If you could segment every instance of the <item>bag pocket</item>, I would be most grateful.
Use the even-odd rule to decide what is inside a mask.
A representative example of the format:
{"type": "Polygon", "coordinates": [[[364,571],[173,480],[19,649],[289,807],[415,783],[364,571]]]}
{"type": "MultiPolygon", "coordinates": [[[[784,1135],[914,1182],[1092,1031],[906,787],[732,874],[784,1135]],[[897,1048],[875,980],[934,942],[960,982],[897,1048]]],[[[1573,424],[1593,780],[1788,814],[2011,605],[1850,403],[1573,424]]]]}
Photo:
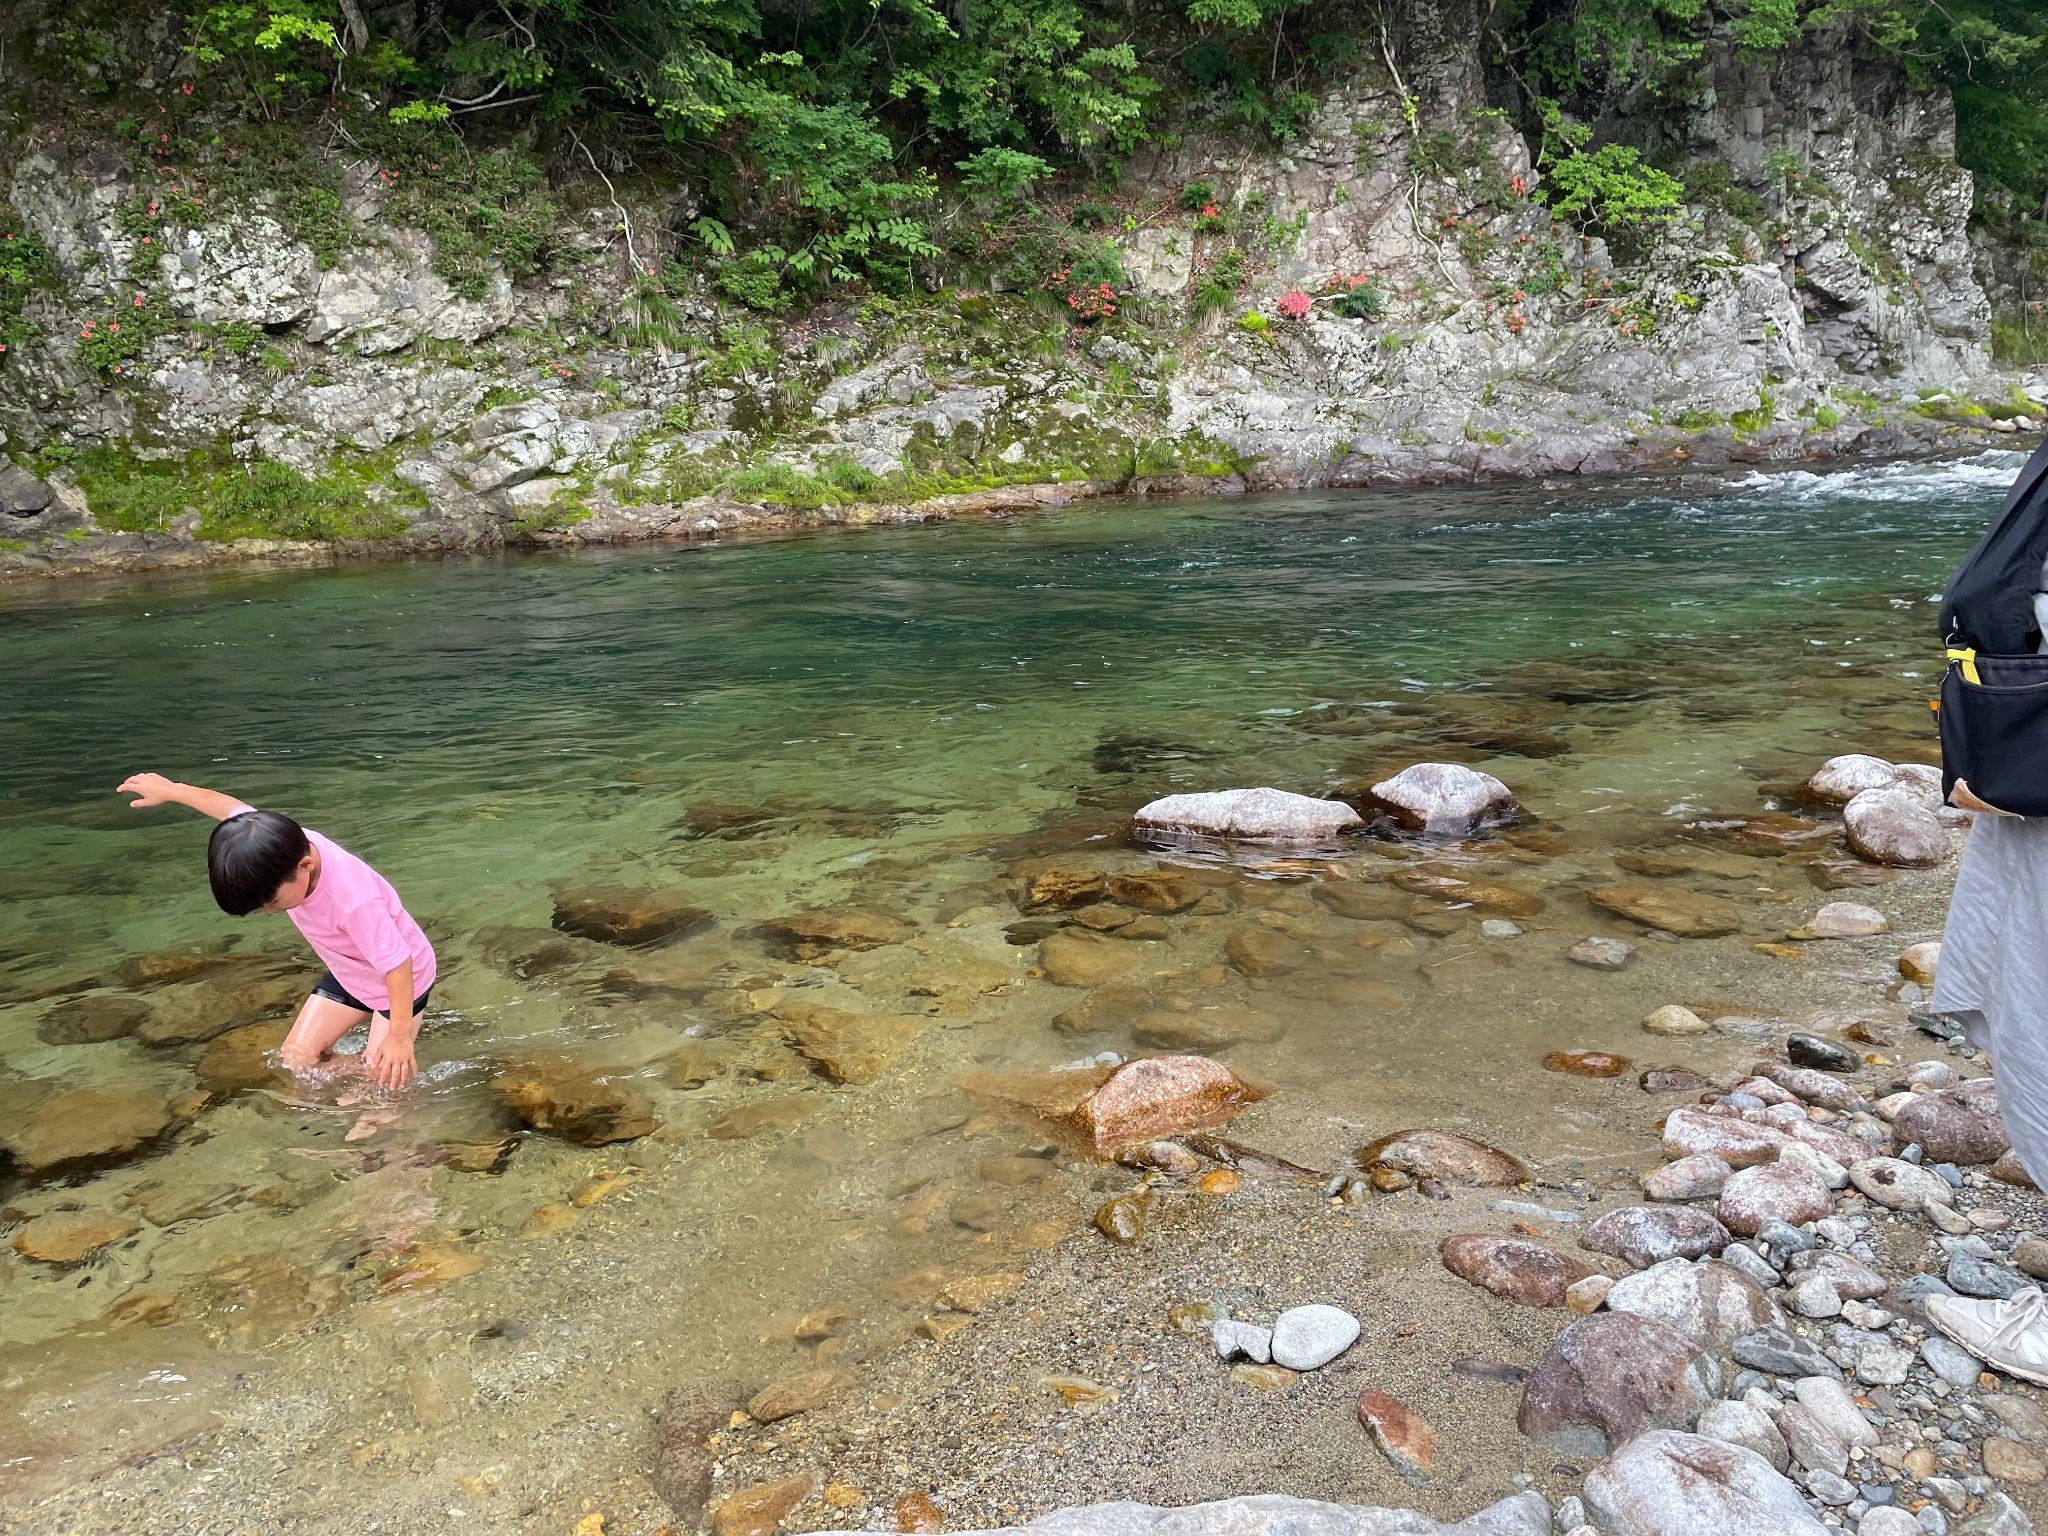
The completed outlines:
{"type": "Polygon", "coordinates": [[[1965,780],[1979,800],[2022,816],[2048,816],[2048,656],[1977,656],[1973,659],[1980,681],[1971,684],[1957,664],[1950,665],[1942,680],[1938,716],[1945,795],[1952,793],[1957,779],[1965,780]]]}

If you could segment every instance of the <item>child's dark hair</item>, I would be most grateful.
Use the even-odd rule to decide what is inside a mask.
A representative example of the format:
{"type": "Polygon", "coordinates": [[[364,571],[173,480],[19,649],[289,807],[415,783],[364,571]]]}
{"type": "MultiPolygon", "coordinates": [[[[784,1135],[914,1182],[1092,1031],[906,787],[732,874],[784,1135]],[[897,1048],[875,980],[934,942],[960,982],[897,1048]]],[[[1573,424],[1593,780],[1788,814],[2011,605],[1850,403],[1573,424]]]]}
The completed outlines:
{"type": "Polygon", "coordinates": [[[222,911],[237,917],[249,915],[273,899],[279,887],[292,877],[300,860],[311,850],[305,830],[290,817],[270,811],[251,810],[223,819],[212,832],[208,848],[209,878],[215,898],[222,911]]]}

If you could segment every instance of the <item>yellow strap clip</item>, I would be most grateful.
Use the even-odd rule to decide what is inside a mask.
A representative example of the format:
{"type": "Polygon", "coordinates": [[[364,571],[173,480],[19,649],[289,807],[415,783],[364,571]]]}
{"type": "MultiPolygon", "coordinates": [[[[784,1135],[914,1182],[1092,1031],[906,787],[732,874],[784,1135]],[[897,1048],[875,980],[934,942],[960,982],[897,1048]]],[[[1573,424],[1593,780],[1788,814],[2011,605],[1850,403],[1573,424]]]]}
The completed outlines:
{"type": "Polygon", "coordinates": [[[1974,648],[1949,648],[1945,653],[1948,661],[1960,664],[1962,674],[1967,682],[1974,685],[1981,685],[1981,679],[1975,664],[1976,652],[1974,648]]]}

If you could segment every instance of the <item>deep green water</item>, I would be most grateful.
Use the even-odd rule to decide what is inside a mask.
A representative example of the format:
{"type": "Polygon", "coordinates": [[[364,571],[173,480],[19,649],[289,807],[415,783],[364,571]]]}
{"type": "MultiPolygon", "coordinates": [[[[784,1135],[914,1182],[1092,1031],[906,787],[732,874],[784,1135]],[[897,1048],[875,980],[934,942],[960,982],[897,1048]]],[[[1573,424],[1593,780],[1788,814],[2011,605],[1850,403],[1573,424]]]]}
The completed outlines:
{"type": "MultiPolygon", "coordinates": [[[[1290,1033],[1234,1056],[1280,1086],[1328,1095],[1357,1124],[1406,1104],[1471,1111],[1473,1086],[1558,1045],[1617,1043],[1672,975],[1657,957],[1607,992],[1556,954],[1597,923],[1577,895],[1619,850],[1683,844],[1708,814],[1753,811],[1834,751],[1932,756],[1933,595],[1995,508],[2020,454],[1965,461],[1558,494],[1528,489],[1083,508],[1029,519],[755,542],[0,591],[0,1098],[14,1106],[77,1085],[187,1092],[202,1044],[67,1043],[60,1016],[81,997],[130,995],[117,970],[131,955],[220,944],[298,954],[285,921],[231,923],[206,895],[203,822],[175,809],[136,814],[111,792],[127,773],[150,768],[298,815],[383,868],[441,943],[445,975],[422,1055],[432,1071],[395,1128],[348,1143],[355,1109],[278,1085],[216,1105],[146,1157],[57,1190],[0,1182],[26,1214],[62,1201],[121,1209],[149,1179],[230,1191],[65,1273],[0,1255],[0,1342],[41,1363],[40,1387],[142,1370],[180,1329],[194,1350],[286,1349],[278,1380],[305,1387],[328,1318],[379,1303],[374,1275],[422,1241],[457,1243],[489,1259],[449,1294],[503,1294],[529,1317],[569,1317],[575,1282],[517,1259],[524,1215],[620,1157],[529,1140],[497,1178],[439,1167],[436,1146],[500,1132],[484,1081],[494,1063],[538,1043],[646,1077],[690,1178],[645,1192],[661,1231],[613,1257],[612,1283],[685,1285],[738,1359],[750,1323],[813,1302],[826,1270],[841,1294],[868,1294],[895,1268],[953,1259],[972,1234],[864,1221],[968,1068],[1040,1066],[1132,1041],[1047,1029],[1081,994],[1028,976],[1002,871],[1032,853],[1142,866],[1113,823],[1155,794],[1259,782],[1312,791],[1421,759],[1457,758],[1502,775],[1555,842],[1510,872],[1556,908],[1512,951],[1351,929],[1271,879],[1223,890],[1221,905],[1324,945],[1321,959],[1282,983],[1235,975],[1216,959],[1233,917],[1195,917],[1146,952],[1138,982],[1166,1007],[1284,1013],[1290,1033]],[[748,1040],[760,989],[818,984],[832,1005],[930,1014],[945,1024],[872,1089],[832,1088],[766,1056],[695,1091],[663,1086],[660,1064],[686,1037],[748,1040]],[[479,933],[547,925],[554,889],[597,881],[683,890],[720,920],[712,935],[617,963],[670,989],[625,988],[592,963],[546,978],[506,967],[479,933]],[[789,911],[852,903],[903,917],[920,937],[825,973],[765,948],[751,925],[789,911]],[[798,1097],[813,1128],[766,1142],[691,1139],[714,1112],[798,1097]],[[786,1189],[828,1207],[844,1253],[748,1223],[786,1189]],[[1435,1031],[1370,1064],[1351,1056],[1427,996],[1435,1031]],[[139,1289],[172,1297],[169,1330],[108,1324],[139,1289]],[[1379,987],[1397,1006],[1361,1036],[1360,987],[1379,987]]],[[[54,1410],[0,1475],[46,1493],[96,1444],[54,1410]]],[[[1803,873],[1758,869],[1787,902],[1822,899],[1803,873]]],[[[917,1315],[885,1308],[877,1347],[917,1315]]],[[[1748,955],[1732,940],[1717,981],[1748,955]]]]}

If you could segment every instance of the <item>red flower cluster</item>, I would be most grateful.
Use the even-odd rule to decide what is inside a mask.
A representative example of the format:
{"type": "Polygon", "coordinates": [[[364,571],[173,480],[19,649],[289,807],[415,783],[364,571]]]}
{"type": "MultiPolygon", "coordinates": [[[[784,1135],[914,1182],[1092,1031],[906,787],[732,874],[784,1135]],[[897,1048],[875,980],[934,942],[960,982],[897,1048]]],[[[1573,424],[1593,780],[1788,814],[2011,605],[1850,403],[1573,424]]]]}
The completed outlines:
{"type": "Polygon", "coordinates": [[[1065,301],[1077,317],[1086,320],[1094,320],[1115,314],[1118,308],[1111,285],[1104,282],[1074,289],[1067,293],[1065,301]]]}
{"type": "Polygon", "coordinates": [[[1217,203],[1212,200],[1204,203],[1200,210],[1201,216],[1207,218],[1221,218],[1221,211],[1217,203]]]}
{"type": "Polygon", "coordinates": [[[1353,292],[1370,284],[1372,280],[1368,275],[1362,273],[1356,274],[1333,273],[1325,282],[1321,291],[1327,293],[1353,292]]]}
{"type": "Polygon", "coordinates": [[[1526,196],[1528,191],[1528,182],[1526,176],[1517,174],[1511,178],[1510,185],[1512,192],[1517,196],[1526,196]]]}
{"type": "Polygon", "coordinates": [[[1280,296],[1277,302],[1277,306],[1282,316],[1290,320],[1301,320],[1310,313],[1313,301],[1307,294],[1297,289],[1292,289],[1280,296]]]}

